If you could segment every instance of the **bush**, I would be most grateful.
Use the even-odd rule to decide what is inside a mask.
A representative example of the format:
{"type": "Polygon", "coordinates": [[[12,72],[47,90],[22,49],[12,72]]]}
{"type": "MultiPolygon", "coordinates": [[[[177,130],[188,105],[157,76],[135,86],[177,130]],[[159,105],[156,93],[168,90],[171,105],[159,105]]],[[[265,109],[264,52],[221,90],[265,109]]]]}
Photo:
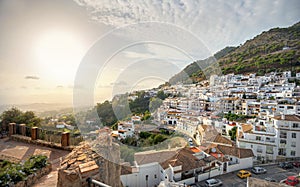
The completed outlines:
{"type": "Polygon", "coordinates": [[[15,184],[20,181],[26,180],[27,176],[34,173],[39,169],[44,168],[47,164],[47,156],[37,155],[36,156],[32,156],[23,164],[14,164],[7,161],[0,162],[0,186],[5,186],[10,184],[11,183],[15,183],[15,184]]]}

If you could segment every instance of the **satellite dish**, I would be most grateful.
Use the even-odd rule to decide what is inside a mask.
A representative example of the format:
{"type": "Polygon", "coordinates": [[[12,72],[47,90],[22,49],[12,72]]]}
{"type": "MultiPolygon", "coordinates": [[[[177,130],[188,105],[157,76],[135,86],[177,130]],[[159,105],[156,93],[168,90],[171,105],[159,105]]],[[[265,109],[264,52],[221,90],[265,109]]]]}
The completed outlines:
{"type": "Polygon", "coordinates": [[[216,148],[212,148],[211,150],[214,154],[216,152],[216,148]]]}

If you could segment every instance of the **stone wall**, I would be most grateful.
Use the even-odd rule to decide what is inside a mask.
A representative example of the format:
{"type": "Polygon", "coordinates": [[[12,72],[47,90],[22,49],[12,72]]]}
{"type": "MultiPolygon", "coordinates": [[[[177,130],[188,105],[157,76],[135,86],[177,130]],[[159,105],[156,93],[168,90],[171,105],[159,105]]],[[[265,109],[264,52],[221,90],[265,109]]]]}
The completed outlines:
{"type": "Polygon", "coordinates": [[[73,150],[74,146],[63,146],[60,144],[55,143],[51,142],[49,142],[37,139],[38,140],[32,140],[32,138],[30,137],[28,137],[20,135],[11,135],[10,138],[11,140],[23,142],[27,143],[34,144],[47,147],[52,148],[64,150],[71,151],[73,150]]]}
{"type": "MultiPolygon", "coordinates": [[[[120,165],[103,158],[96,152],[94,147],[92,148],[87,142],[82,142],[79,146],[75,147],[71,153],[65,157],[65,159],[61,162],[61,166],[58,171],[58,180],[57,187],[79,187],[88,185],[86,181],[90,177],[101,182],[114,187],[121,187],[122,185],[120,179],[121,169],[120,165]]],[[[109,148],[106,148],[108,154],[110,154],[106,156],[112,157],[119,158],[119,154],[114,154],[113,150],[109,153],[110,149],[116,150],[116,146],[118,145],[114,145],[109,148]]]]}
{"type": "Polygon", "coordinates": [[[39,170],[35,173],[28,176],[27,180],[18,182],[17,184],[11,186],[16,187],[29,187],[36,183],[39,179],[45,175],[49,174],[50,173],[52,169],[52,165],[49,163],[47,166],[39,170]]]}

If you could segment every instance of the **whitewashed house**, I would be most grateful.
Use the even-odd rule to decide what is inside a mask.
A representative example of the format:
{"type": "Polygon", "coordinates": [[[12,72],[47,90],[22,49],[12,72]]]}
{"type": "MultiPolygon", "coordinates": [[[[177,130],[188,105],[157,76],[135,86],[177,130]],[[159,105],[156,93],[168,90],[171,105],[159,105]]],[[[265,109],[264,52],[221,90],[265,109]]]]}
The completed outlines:
{"type": "Polygon", "coordinates": [[[299,145],[300,139],[300,116],[293,114],[295,115],[285,115],[277,116],[273,118],[273,124],[275,128],[278,150],[278,157],[290,158],[293,157],[300,157],[300,143],[299,145]]]}
{"type": "Polygon", "coordinates": [[[125,137],[130,137],[134,135],[134,129],[135,131],[134,124],[131,122],[119,122],[118,125],[117,136],[119,141],[120,140],[127,138],[125,137]]]}

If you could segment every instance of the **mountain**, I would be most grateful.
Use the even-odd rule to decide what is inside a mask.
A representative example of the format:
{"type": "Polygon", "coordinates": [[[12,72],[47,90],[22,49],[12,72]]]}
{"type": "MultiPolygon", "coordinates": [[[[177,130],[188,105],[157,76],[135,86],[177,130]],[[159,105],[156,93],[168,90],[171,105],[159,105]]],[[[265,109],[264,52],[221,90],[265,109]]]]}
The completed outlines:
{"type": "Polygon", "coordinates": [[[198,82],[213,74],[224,74],[233,73],[238,74],[253,73],[257,73],[257,75],[262,75],[269,72],[276,71],[292,70],[292,72],[300,72],[300,21],[292,26],[287,28],[274,28],[264,32],[250,40],[248,40],[242,45],[235,47],[227,47],[216,53],[215,55],[204,60],[199,60],[192,63],[186,67],[180,72],[172,77],[169,81],[171,84],[175,84],[179,82],[185,83],[198,82]]]}
{"type": "MultiPolygon", "coordinates": [[[[67,112],[72,112],[73,110],[72,106],[71,104],[59,103],[33,103],[29,104],[11,105],[0,105],[0,114],[4,111],[10,108],[15,107],[16,107],[23,111],[33,111],[38,115],[41,117],[40,114],[53,113],[61,112],[63,111],[67,112]]],[[[43,115],[42,117],[44,117],[43,115]]]]}

